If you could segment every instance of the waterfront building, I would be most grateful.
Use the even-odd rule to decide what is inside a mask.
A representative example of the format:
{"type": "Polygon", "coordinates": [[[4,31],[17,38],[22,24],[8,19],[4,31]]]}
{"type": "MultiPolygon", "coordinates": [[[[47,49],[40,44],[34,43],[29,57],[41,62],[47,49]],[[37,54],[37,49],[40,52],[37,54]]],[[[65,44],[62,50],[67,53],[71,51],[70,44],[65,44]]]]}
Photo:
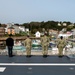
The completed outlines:
{"type": "Polygon", "coordinates": [[[10,34],[15,35],[15,31],[13,27],[9,27],[8,30],[8,34],[10,34]]]}
{"type": "Polygon", "coordinates": [[[5,27],[0,27],[0,36],[4,36],[5,34],[5,27]]]}

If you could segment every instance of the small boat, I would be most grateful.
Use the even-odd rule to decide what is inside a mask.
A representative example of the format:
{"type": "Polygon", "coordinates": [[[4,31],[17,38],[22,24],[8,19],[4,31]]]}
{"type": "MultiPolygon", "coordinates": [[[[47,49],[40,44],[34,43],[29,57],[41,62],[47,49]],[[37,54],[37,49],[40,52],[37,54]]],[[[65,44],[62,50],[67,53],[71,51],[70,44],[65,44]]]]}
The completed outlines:
{"type": "Polygon", "coordinates": [[[55,47],[56,45],[57,44],[53,41],[52,40],[49,44],[49,47],[55,47]]]}
{"type": "Polygon", "coordinates": [[[32,43],[32,47],[36,47],[36,48],[41,46],[40,41],[38,40],[33,40],[32,43]]]}
{"type": "Polygon", "coordinates": [[[21,50],[22,48],[22,46],[13,46],[13,49],[16,50],[21,50]]]}
{"type": "Polygon", "coordinates": [[[26,48],[22,45],[21,41],[17,41],[14,43],[13,50],[22,50],[26,48]]]}
{"type": "Polygon", "coordinates": [[[21,44],[22,46],[21,41],[15,41],[14,44],[14,46],[21,46],[21,44]]]}

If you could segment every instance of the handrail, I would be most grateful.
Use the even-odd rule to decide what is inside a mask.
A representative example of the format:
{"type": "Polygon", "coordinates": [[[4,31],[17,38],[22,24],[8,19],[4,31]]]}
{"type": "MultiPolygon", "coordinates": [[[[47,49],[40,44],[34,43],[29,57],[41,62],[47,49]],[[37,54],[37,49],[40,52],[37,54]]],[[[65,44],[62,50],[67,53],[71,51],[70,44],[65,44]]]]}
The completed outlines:
{"type": "MultiPolygon", "coordinates": [[[[25,40],[27,38],[24,36],[20,37],[11,37],[15,40],[25,40]]],[[[9,37],[0,37],[0,41],[4,41],[9,37]]],[[[41,39],[38,37],[39,38],[35,37],[29,37],[32,39],[41,39]]]]}

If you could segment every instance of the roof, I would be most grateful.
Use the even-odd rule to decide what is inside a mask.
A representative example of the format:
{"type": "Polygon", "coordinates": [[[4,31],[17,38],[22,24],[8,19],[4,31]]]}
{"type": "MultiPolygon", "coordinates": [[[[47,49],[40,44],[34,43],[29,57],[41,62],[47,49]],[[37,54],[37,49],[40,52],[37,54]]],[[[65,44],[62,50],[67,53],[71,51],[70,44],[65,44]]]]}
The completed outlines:
{"type": "Polygon", "coordinates": [[[9,27],[8,29],[15,29],[13,27],[9,27]]]}

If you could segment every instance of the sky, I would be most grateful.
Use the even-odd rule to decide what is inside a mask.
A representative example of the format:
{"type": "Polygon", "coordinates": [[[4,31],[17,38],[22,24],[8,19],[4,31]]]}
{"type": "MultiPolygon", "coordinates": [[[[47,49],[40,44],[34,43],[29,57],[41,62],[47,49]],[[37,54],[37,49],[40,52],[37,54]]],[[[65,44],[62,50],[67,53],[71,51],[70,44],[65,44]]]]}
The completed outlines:
{"type": "Polygon", "coordinates": [[[53,21],[51,20],[56,21],[63,21],[61,22],[65,21],[69,21],[73,23],[75,23],[75,0],[0,0],[0,23],[18,23],[20,24],[32,22],[32,21],[37,22],[37,21],[39,22],[46,21],[44,22],[49,21],[53,21]]]}

